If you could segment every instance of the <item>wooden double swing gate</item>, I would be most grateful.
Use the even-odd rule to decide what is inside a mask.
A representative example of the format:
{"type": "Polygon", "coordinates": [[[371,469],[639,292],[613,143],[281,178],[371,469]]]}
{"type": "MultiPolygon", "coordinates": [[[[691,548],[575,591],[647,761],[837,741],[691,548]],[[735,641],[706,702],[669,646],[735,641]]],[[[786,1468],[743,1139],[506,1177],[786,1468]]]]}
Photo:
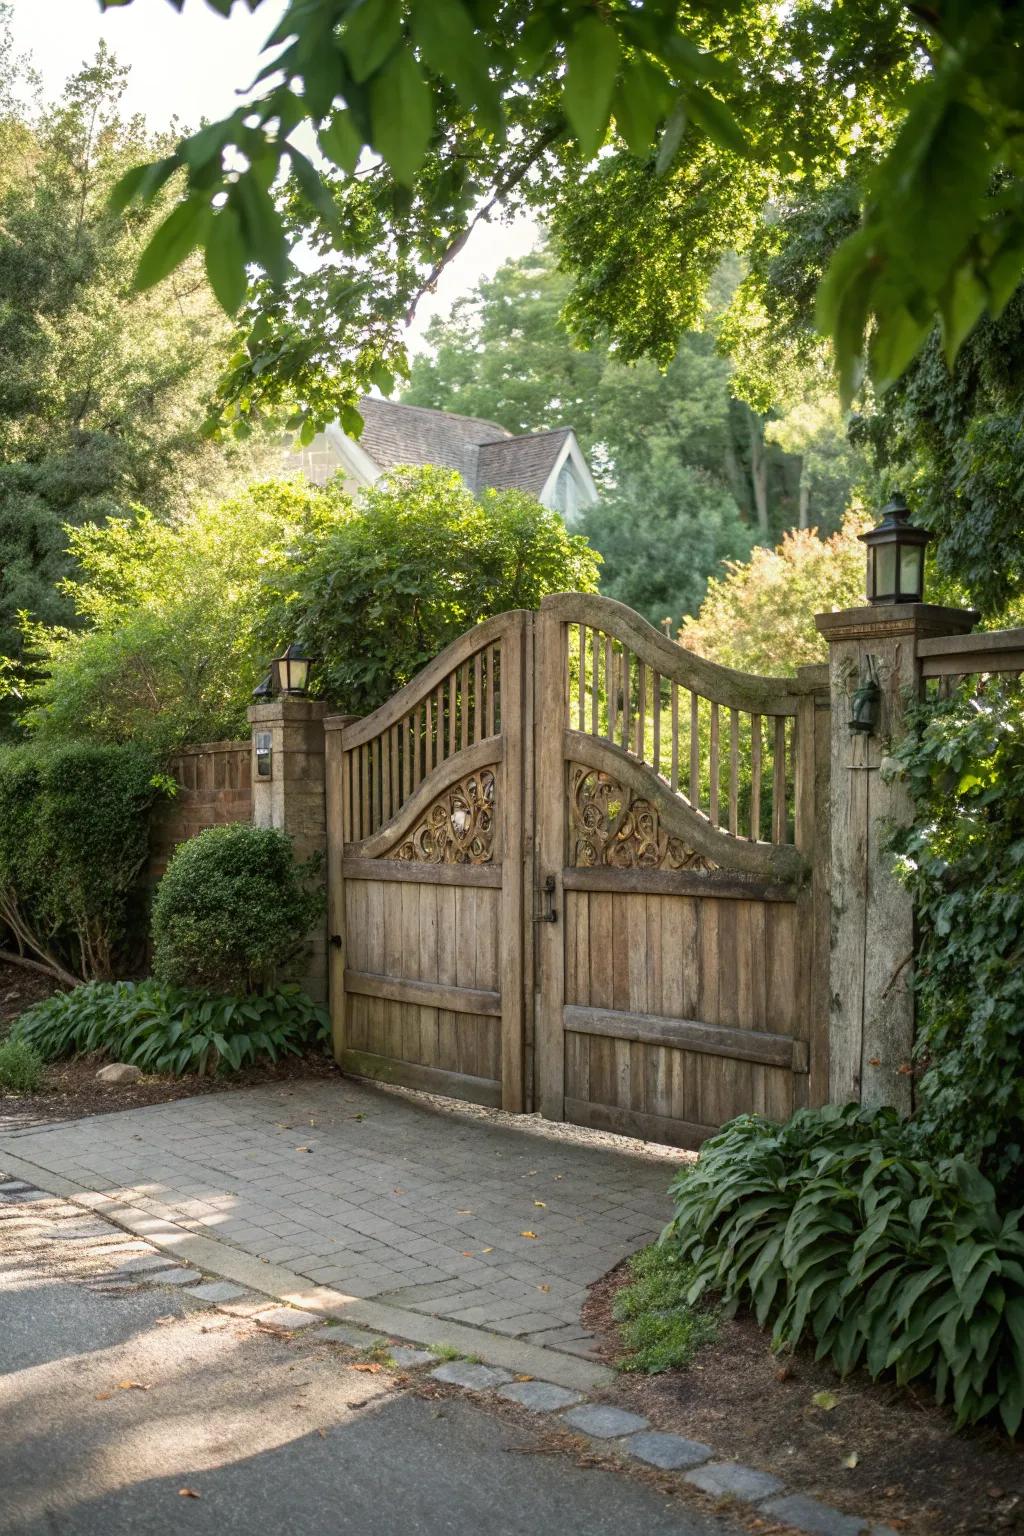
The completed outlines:
{"type": "Polygon", "coordinates": [[[794,678],[758,678],[713,664],[677,646],[619,603],[584,594],[545,598],[538,612],[506,612],[463,635],[381,708],[362,720],[326,720],[331,1002],[338,1060],[357,1075],[684,1146],[697,1145],[724,1121],[749,1110],[778,1118],[828,1097],[827,860],[828,693],[817,668],[794,678]]]}

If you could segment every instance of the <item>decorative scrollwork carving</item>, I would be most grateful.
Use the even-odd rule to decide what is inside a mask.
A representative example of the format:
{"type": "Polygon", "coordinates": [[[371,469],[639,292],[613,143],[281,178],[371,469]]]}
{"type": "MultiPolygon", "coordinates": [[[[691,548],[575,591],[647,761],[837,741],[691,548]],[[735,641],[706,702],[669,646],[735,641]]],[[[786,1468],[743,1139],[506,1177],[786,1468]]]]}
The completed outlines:
{"type": "Polygon", "coordinates": [[[495,790],[495,776],[491,769],[484,768],[461,779],[434,801],[408,835],[389,856],[403,861],[436,864],[485,864],[493,861],[495,790]]]}
{"type": "Polygon", "coordinates": [[[649,800],[636,796],[605,773],[577,763],[571,763],[569,778],[570,816],[570,865],[577,867],[637,868],[709,872],[720,866],[661,829],[658,810],[649,800]]]}

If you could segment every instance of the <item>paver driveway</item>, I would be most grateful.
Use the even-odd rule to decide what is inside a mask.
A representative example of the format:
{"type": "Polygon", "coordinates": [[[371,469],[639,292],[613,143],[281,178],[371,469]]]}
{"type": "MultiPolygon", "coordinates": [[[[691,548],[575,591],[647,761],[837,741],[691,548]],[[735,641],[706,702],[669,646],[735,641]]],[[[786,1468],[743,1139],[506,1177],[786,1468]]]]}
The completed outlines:
{"type": "Polygon", "coordinates": [[[218,1094],[7,1134],[0,1142],[0,1166],[4,1148],[41,1168],[284,1267],[320,1285],[584,1355],[590,1342],[578,1318],[588,1285],[658,1232],[670,1210],[665,1190],[680,1153],[539,1121],[450,1106],[337,1078],[218,1094]]]}

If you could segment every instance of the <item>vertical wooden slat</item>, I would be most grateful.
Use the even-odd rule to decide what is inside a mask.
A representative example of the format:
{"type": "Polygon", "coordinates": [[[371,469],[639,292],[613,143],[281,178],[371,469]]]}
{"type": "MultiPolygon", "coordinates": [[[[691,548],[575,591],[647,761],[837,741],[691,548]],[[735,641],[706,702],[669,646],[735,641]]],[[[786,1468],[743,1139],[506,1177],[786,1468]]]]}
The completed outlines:
{"type": "Polygon", "coordinates": [[[622,669],[623,691],[621,744],[624,750],[629,750],[631,744],[630,737],[631,691],[631,657],[628,649],[623,643],[622,652],[622,669]]]}
{"type": "Polygon", "coordinates": [[[730,771],[729,794],[729,830],[734,835],[738,834],[739,729],[739,711],[733,707],[730,711],[730,771]]]}
{"type": "Polygon", "coordinates": [[[661,771],[661,675],[656,671],[652,671],[653,736],[653,765],[655,773],[660,775],[661,771]]]}
{"type": "MultiPolygon", "coordinates": [[[[533,997],[532,975],[528,995],[525,984],[532,967],[532,920],[529,924],[531,954],[527,957],[524,918],[530,905],[524,880],[527,868],[532,866],[532,828],[525,823],[527,758],[532,758],[532,696],[533,674],[530,642],[533,620],[529,615],[511,616],[502,646],[502,730],[505,737],[505,750],[501,770],[501,839],[502,885],[497,953],[499,989],[501,994],[500,1057],[502,1108],[520,1113],[525,1106],[525,1070],[526,1000],[533,997]]],[[[562,731],[551,731],[561,750],[562,731]]]]}
{"type": "Polygon", "coordinates": [[[592,668],[591,691],[591,734],[595,737],[599,735],[599,713],[601,646],[601,633],[595,629],[592,633],[592,668]]]}
{"type": "Polygon", "coordinates": [[[463,663],[460,669],[460,746],[462,750],[468,749],[469,743],[470,711],[469,682],[469,668],[468,663],[463,663]]]}
{"type": "Polygon", "coordinates": [[[446,756],[452,756],[457,750],[457,724],[458,708],[457,677],[454,670],[449,675],[447,681],[448,728],[447,735],[447,749],[446,756]]]}
{"type": "Polygon", "coordinates": [[[786,716],[776,716],[774,720],[773,779],[773,842],[782,843],[786,841],[787,820],[786,809],[786,716]]]}
{"type": "Polygon", "coordinates": [[[438,684],[435,691],[434,710],[434,720],[432,728],[427,731],[428,738],[432,738],[433,744],[431,750],[433,766],[437,766],[443,761],[445,756],[443,731],[444,727],[444,682],[438,684]]]}
{"type": "Polygon", "coordinates": [[[496,647],[488,647],[487,658],[486,680],[487,698],[487,737],[493,737],[496,729],[496,692],[495,688],[496,680],[496,647]]]}
{"type": "Polygon", "coordinates": [[[699,696],[691,690],[690,700],[690,803],[695,808],[700,808],[700,756],[699,723],[699,696]]]}
{"type": "Polygon", "coordinates": [[[710,757],[709,761],[710,785],[709,817],[713,826],[719,826],[719,776],[720,772],[719,757],[719,706],[713,700],[710,705],[710,757]]]}
{"type": "Polygon", "coordinates": [[[390,732],[385,730],[379,738],[380,772],[380,802],[381,824],[385,823],[391,819],[391,749],[390,732]]]}
{"type": "Polygon", "coordinates": [[[422,706],[417,706],[411,715],[412,723],[412,789],[416,789],[421,781],[422,774],[421,769],[422,706]]]}
{"type": "Polygon", "coordinates": [[[646,701],[646,664],[638,658],[638,695],[636,721],[636,755],[642,763],[645,759],[646,701]]]}
{"type": "Polygon", "coordinates": [[[329,1002],[334,1056],[339,1062],[346,1045],[346,1015],[344,987],[346,922],[343,877],[343,846],[346,839],[345,818],[345,793],[351,788],[352,774],[351,755],[344,752],[344,726],[324,731],[325,796],[327,856],[327,928],[329,936],[338,936],[328,947],[329,1002]]]}
{"type": "Polygon", "coordinates": [[[536,826],[539,878],[554,877],[553,907],[559,917],[555,923],[537,923],[539,1000],[536,1025],[536,1080],[539,1090],[538,1108],[547,1119],[563,1120],[565,1057],[563,1012],[565,975],[564,942],[564,905],[562,879],[566,848],[563,732],[551,728],[565,697],[565,680],[568,664],[566,636],[569,628],[542,608],[535,620],[537,659],[536,719],[544,724],[537,734],[536,826]]]}
{"type": "Polygon", "coordinates": [[[359,808],[359,836],[368,837],[373,830],[372,820],[370,820],[370,746],[365,742],[359,749],[359,772],[362,784],[362,802],[359,808]]]}
{"type": "Polygon", "coordinates": [[[400,768],[400,725],[396,724],[390,730],[391,742],[390,746],[391,760],[391,815],[395,814],[401,805],[400,768]]]}
{"type": "Polygon", "coordinates": [[[750,834],[751,840],[756,841],[760,840],[761,809],[762,747],[762,717],[758,714],[751,714],[751,764],[752,772],[750,834]]]}
{"type": "Polygon", "coordinates": [[[342,753],[340,757],[342,773],[341,819],[340,833],[342,844],[349,841],[353,841],[352,826],[352,806],[351,797],[352,791],[350,754],[342,753]]]}
{"type": "MultiPolygon", "coordinates": [[[[425,744],[425,751],[424,768],[425,774],[429,774],[439,761],[439,756],[435,761],[434,750],[434,744],[435,734],[433,701],[428,694],[424,704],[425,716],[424,734],[425,744]]],[[[437,717],[439,726],[441,717],[439,704],[437,717]]]]}
{"type": "Polygon", "coordinates": [[[578,627],[579,655],[578,660],[578,728],[581,733],[585,730],[586,696],[586,639],[587,631],[585,625],[581,624],[578,627]]]}
{"type": "Polygon", "coordinates": [[[607,737],[610,742],[614,742],[616,730],[617,698],[617,681],[615,677],[615,667],[614,644],[612,637],[608,634],[605,638],[605,664],[608,726],[607,737]]]}
{"type": "Polygon", "coordinates": [[[474,687],[474,719],[473,742],[479,742],[483,737],[483,681],[482,652],[478,651],[474,658],[474,669],[473,673],[474,687]]]}
{"type": "Polygon", "coordinates": [[[679,686],[674,680],[671,684],[671,752],[670,785],[673,792],[678,792],[679,784],[679,686]]]}

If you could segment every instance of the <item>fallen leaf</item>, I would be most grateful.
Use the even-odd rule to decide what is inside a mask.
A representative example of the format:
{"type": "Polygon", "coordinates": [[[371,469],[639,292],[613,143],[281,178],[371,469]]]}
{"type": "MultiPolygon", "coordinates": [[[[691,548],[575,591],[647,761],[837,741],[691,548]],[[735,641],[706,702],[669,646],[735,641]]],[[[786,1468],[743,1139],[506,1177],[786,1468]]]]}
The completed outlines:
{"type": "Polygon", "coordinates": [[[775,1373],[775,1379],[780,1382],[785,1382],[792,1376],[792,1369],[791,1365],[787,1363],[780,1367],[775,1373]]]}
{"type": "Polygon", "coordinates": [[[538,1200],[533,1201],[534,1206],[540,1208],[546,1208],[546,1203],[542,1201],[538,1200]]]}
{"type": "Polygon", "coordinates": [[[117,1387],[122,1390],[136,1390],[147,1391],[150,1389],[148,1385],[135,1380],[128,1379],[117,1382],[117,1387]]]}
{"type": "Polygon", "coordinates": [[[486,1247],[481,1250],[485,1255],[494,1251],[493,1247],[486,1247]]]}
{"type": "Polygon", "coordinates": [[[457,1208],[457,1214],[474,1214],[473,1210],[469,1208],[457,1208]]]}
{"type": "Polygon", "coordinates": [[[306,1145],[302,1145],[295,1148],[296,1152],[310,1153],[313,1151],[313,1147],[306,1145]]]}
{"type": "Polygon", "coordinates": [[[462,1251],[462,1256],[469,1257],[474,1256],[473,1252],[468,1250],[462,1251]]]}
{"type": "Polygon", "coordinates": [[[542,1292],[546,1293],[550,1292],[550,1284],[542,1283],[537,1286],[537,1289],[542,1292]]]}
{"type": "Polygon", "coordinates": [[[515,1380],[522,1382],[528,1382],[535,1379],[532,1375],[521,1373],[516,1375],[515,1380]]]}
{"type": "Polygon", "coordinates": [[[848,1455],[844,1457],[842,1463],[845,1468],[853,1469],[859,1464],[859,1455],[856,1451],[852,1451],[848,1455]]]}
{"type": "Polygon", "coordinates": [[[320,1427],[317,1432],[320,1438],[326,1438],[326,1429],[320,1427]]]}
{"type": "Polygon", "coordinates": [[[531,1230],[526,1230],[518,1234],[522,1237],[528,1239],[537,1239],[537,1234],[531,1230]]]}
{"type": "Polygon", "coordinates": [[[375,1374],[381,1372],[383,1368],[381,1364],[377,1362],[358,1362],[354,1364],[353,1369],[358,1372],[371,1373],[375,1374]]]}
{"type": "Polygon", "coordinates": [[[399,1196],[404,1195],[406,1192],[404,1188],[398,1187],[393,1188],[393,1195],[399,1196]]]}
{"type": "Polygon", "coordinates": [[[104,1393],[95,1394],[95,1400],[100,1401],[105,1401],[110,1399],[114,1394],[105,1391],[104,1393]]]}
{"type": "Polygon", "coordinates": [[[178,1490],[178,1496],[186,1498],[199,1499],[203,1496],[197,1491],[188,1487],[184,1487],[178,1490]]]}
{"type": "Polygon", "coordinates": [[[839,1400],[835,1393],[825,1390],[814,1394],[812,1398],[812,1403],[817,1407],[827,1412],[833,1411],[838,1404],[839,1400]]]}
{"type": "Polygon", "coordinates": [[[556,1174],[553,1176],[555,1180],[559,1180],[563,1179],[564,1175],[560,1174],[556,1174]]]}

